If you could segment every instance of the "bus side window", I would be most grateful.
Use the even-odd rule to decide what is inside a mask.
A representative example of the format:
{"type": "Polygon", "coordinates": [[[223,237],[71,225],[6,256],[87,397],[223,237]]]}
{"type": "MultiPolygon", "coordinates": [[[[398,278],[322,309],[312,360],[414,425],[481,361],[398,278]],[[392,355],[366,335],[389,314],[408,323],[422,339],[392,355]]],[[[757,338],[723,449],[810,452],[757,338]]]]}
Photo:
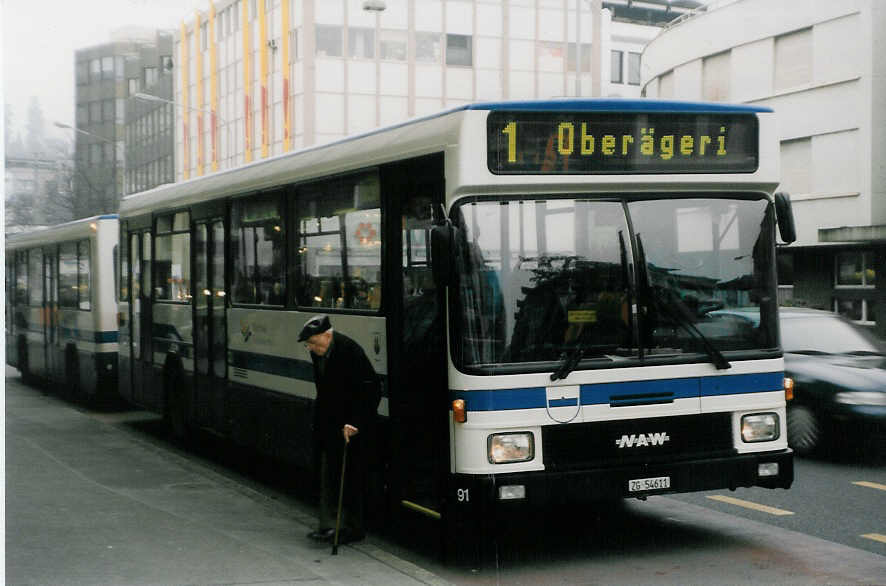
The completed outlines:
{"type": "Polygon", "coordinates": [[[362,175],[320,182],[302,187],[296,205],[298,284],[295,293],[295,303],[301,306],[343,309],[376,310],[381,307],[381,214],[378,178],[376,172],[362,175]]]}

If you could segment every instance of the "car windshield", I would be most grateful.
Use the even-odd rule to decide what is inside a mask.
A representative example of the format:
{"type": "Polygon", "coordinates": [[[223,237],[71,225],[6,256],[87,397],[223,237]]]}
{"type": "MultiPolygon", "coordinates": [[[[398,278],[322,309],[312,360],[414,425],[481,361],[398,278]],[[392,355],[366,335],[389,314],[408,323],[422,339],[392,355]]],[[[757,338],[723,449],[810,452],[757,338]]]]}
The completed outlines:
{"type": "Polygon", "coordinates": [[[780,324],[782,346],[785,352],[802,353],[850,354],[879,354],[882,350],[868,336],[853,325],[835,316],[817,317],[792,317],[782,319],[780,324]]]}
{"type": "Polygon", "coordinates": [[[459,230],[455,257],[459,282],[454,299],[454,359],[457,364],[481,369],[503,365],[586,361],[580,367],[592,367],[655,356],[670,356],[698,362],[721,352],[775,348],[775,294],[771,251],[773,230],[771,212],[766,200],[674,198],[629,202],[550,197],[546,199],[499,201],[468,200],[458,207],[453,219],[459,230]],[[751,307],[764,318],[750,321],[722,310],[751,307]],[[634,237],[628,225],[633,222],[634,237]]]}

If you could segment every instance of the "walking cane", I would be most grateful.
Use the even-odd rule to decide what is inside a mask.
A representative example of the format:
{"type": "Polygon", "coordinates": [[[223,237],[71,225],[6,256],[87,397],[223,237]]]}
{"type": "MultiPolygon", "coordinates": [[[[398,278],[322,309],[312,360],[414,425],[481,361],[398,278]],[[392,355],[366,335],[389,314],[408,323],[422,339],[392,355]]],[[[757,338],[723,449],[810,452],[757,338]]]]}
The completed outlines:
{"type": "Polygon", "coordinates": [[[342,456],[342,464],[340,482],[340,487],[337,512],[335,530],[331,555],[337,555],[339,534],[343,503],[343,496],[345,483],[346,459],[348,442],[345,438],[342,456]]]}

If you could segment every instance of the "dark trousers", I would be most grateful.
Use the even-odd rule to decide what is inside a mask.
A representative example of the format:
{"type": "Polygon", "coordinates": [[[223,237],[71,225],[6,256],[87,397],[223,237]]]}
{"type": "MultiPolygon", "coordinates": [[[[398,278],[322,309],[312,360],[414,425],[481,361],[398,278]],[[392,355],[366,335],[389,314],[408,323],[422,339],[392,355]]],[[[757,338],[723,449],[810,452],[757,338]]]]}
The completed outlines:
{"type": "MultiPolygon", "coordinates": [[[[353,438],[348,448],[346,467],[341,527],[356,533],[362,533],[364,529],[364,519],[362,486],[365,486],[365,468],[361,451],[353,438]]],[[[335,524],[341,482],[342,450],[328,449],[321,447],[319,457],[320,502],[318,517],[318,529],[334,528],[335,524]]]]}

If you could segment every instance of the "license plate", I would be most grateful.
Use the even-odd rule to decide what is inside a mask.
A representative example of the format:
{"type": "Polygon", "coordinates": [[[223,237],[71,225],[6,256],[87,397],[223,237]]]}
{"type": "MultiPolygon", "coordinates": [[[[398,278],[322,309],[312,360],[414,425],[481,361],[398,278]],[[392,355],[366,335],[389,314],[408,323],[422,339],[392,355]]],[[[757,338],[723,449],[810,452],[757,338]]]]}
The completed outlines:
{"type": "Polygon", "coordinates": [[[651,491],[670,488],[670,477],[666,476],[664,477],[660,477],[637,479],[632,479],[628,481],[628,488],[629,492],[651,491]]]}

